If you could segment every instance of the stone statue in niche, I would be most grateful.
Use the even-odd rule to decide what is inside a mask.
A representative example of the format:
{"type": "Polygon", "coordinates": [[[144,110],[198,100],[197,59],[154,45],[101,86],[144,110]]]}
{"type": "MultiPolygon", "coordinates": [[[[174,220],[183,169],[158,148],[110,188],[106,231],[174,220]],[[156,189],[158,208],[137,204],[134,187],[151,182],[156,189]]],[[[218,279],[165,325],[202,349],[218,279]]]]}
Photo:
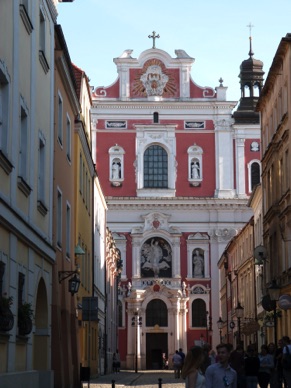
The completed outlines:
{"type": "Polygon", "coordinates": [[[192,162],[191,167],[191,178],[194,179],[200,179],[200,166],[198,161],[196,160],[192,162]]]}
{"type": "Polygon", "coordinates": [[[172,277],[172,250],[169,244],[164,239],[160,238],[151,238],[146,241],[143,245],[141,251],[141,277],[157,277],[161,276],[166,277],[172,277]]]}
{"type": "Polygon", "coordinates": [[[204,276],[204,255],[201,254],[201,250],[197,249],[195,249],[193,255],[193,277],[196,278],[203,278],[204,276]]]}
{"type": "Polygon", "coordinates": [[[114,162],[113,160],[112,167],[112,177],[113,181],[115,179],[120,179],[121,177],[121,170],[120,163],[119,163],[115,160],[114,162]]]}

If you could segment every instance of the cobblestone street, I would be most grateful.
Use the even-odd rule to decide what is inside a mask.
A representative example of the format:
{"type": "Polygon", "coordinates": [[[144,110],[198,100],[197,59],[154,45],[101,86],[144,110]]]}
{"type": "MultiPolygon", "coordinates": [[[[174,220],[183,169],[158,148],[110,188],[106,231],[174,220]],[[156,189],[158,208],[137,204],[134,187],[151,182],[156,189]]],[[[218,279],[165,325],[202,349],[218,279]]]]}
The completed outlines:
{"type": "MultiPolygon", "coordinates": [[[[141,371],[137,373],[133,371],[122,371],[117,374],[109,374],[90,380],[90,388],[109,388],[113,387],[118,388],[134,387],[141,388],[141,387],[148,388],[159,388],[159,379],[161,379],[161,388],[180,388],[185,387],[185,383],[182,378],[178,379],[174,379],[174,371],[171,370],[167,371],[163,370],[159,371],[154,371],[141,371]],[[116,383],[112,384],[113,380],[116,383]]],[[[88,383],[83,383],[83,388],[87,388],[89,385],[88,383]]]]}

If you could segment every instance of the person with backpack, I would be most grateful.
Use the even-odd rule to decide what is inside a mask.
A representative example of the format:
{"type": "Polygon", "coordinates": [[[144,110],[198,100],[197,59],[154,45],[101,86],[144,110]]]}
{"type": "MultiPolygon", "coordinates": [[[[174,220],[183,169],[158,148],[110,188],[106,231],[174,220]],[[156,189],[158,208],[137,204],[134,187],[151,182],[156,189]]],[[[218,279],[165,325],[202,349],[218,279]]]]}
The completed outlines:
{"type": "Polygon", "coordinates": [[[175,378],[180,378],[180,374],[182,362],[182,358],[179,353],[177,349],[176,352],[174,354],[172,359],[174,372],[175,378]]]}

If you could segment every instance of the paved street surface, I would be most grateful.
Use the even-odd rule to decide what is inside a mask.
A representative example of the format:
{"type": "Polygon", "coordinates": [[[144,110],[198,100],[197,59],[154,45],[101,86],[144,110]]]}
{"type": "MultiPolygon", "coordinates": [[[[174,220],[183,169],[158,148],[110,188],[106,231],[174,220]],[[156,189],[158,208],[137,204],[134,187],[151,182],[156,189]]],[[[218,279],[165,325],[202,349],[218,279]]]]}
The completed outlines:
{"type": "MultiPolygon", "coordinates": [[[[124,388],[128,387],[145,388],[159,388],[159,378],[163,379],[162,380],[161,388],[185,388],[185,382],[182,378],[178,379],[174,379],[174,371],[172,370],[150,371],[140,371],[136,373],[133,371],[122,371],[117,374],[110,374],[99,377],[90,381],[90,388],[109,388],[113,387],[112,380],[116,381],[115,382],[115,388],[124,388]]],[[[83,388],[87,388],[89,383],[83,383],[83,388]]]]}

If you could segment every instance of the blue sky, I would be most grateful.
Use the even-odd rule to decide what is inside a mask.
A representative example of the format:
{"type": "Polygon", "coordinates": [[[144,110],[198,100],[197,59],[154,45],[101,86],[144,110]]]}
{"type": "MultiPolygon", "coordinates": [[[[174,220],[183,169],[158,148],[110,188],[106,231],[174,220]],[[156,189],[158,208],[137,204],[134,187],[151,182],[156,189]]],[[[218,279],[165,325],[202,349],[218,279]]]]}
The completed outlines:
{"type": "Polygon", "coordinates": [[[156,47],[167,52],[174,58],[176,49],[182,49],[195,59],[192,69],[191,76],[198,85],[214,87],[218,86],[220,76],[224,81],[224,86],[228,87],[227,100],[236,100],[240,99],[239,70],[241,62],[248,58],[249,46],[249,23],[253,24],[252,35],[254,58],[262,60],[266,77],[281,38],[291,31],[291,0],[247,0],[241,1],[229,0],[76,0],[72,3],[58,3],[58,22],[62,27],[70,54],[72,62],[84,70],[90,79],[91,86],[108,86],[116,80],[117,73],[113,58],[118,57],[125,49],[133,49],[132,57],[138,58],[141,52],[152,47],[152,41],[147,36],[154,31],[161,36],[156,42],[156,47]]]}

